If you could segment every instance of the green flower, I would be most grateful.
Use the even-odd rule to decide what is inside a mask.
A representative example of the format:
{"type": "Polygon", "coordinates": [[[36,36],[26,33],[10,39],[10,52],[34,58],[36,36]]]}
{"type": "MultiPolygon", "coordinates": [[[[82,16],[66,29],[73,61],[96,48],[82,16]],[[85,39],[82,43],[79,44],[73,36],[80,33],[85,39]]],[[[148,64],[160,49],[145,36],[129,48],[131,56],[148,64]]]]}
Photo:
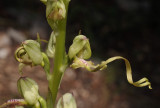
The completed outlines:
{"type": "Polygon", "coordinates": [[[150,90],[151,88],[152,90],[151,84],[147,78],[145,78],[145,77],[136,82],[133,81],[132,76],[132,72],[131,67],[129,61],[125,58],[120,56],[112,57],[106,60],[107,61],[103,61],[99,64],[95,65],[94,64],[92,61],[88,61],[84,60],[90,58],[91,54],[91,52],[90,45],[88,40],[85,36],[81,35],[77,35],[73,41],[73,44],[70,46],[68,55],[69,55],[70,60],[72,60],[73,61],[71,65],[69,66],[75,69],[80,68],[84,68],[91,72],[95,72],[101,70],[105,70],[103,69],[107,68],[107,65],[112,62],[116,60],[120,60],[118,59],[124,60],[126,67],[126,69],[127,79],[129,83],[137,87],[141,87],[148,86],[150,90]]]}
{"type": "Polygon", "coordinates": [[[33,40],[27,40],[23,42],[20,47],[16,50],[15,55],[16,60],[20,62],[21,63],[28,65],[34,66],[35,65],[41,65],[41,64],[43,60],[42,54],[40,49],[40,45],[37,41],[33,40]]]}

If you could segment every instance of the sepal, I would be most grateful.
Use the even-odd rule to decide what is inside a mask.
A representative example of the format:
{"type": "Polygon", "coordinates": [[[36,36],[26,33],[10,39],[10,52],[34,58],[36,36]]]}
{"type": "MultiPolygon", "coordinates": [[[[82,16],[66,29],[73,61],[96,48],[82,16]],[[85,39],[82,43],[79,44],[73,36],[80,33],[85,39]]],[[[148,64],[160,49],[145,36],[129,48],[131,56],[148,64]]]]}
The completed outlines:
{"type": "Polygon", "coordinates": [[[36,41],[32,40],[26,40],[22,45],[26,51],[33,63],[33,65],[40,65],[42,63],[43,59],[40,48],[40,44],[36,41]]]}
{"type": "Polygon", "coordinates": [[[90,44],[87,37],[83,35],[79,35],[75,37],[71,46],[70,46],[68,54],[70,59],[72,59],[77,56],[78,57],[84,59],[89,59],[91,56],[91,51],[90,44]]]}

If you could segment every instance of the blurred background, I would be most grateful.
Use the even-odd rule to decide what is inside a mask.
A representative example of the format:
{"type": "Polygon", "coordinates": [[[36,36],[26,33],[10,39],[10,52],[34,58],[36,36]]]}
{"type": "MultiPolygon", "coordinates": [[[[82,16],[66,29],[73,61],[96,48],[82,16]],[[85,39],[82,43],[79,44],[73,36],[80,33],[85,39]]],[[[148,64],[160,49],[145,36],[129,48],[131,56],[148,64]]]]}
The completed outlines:
{"type": "MultiPolygon", "coordinates": [[[[159,15],[160,11],[159,5],[160,1],[148,0],[71,0],[68,16],[66,47],[66,52],[72,43],[73,38],[78,34],[79,30],[89,38],[92,50],[92,60],[96,63],[113,56],[122,56],[128,59],[131,64],[133,72],[133,80],[136,81],[143,77],[147,77],[152,84],[153,90],[149,90],[147,87],[141,88],[137,88],[131,85],[127,82],[125,70],[125,65],[123,61],[119,60],[109,64],[107,69],[102,72],[90,73],[85,70],[81,69],[74,70],[70,68],[68,68],[64,76],[58,97],[67,92],[73,92],[79,108],[154,108],[158,108],[159,104],[160,96],[160,51],[159,53],[160,46],[159,42],[160,42],[160,19],[159,15]]],[[[14,56],[14,51],[20,44],[20,43],[26,39],[36,39],[37,31],[40,35],[40,37],[47,40],[51,32],[51,30],[47,23],[45,16],[45,6],[38,0],[0,0],[0,104],[12,98],[21,98],[17,91],[16,82],[20,76],[18,73],[18,62],[15,61],[14,56]]],[[[38,82],[40,89],[40,94],[45,97],[47,92],[47,82],[42,68],[38,66],[32,68],[27,66],[24,70],[24,75],[32,78],[38,82]]],[[[46,45],[44,43],[43,48],[45,49],[46,45]]]]}

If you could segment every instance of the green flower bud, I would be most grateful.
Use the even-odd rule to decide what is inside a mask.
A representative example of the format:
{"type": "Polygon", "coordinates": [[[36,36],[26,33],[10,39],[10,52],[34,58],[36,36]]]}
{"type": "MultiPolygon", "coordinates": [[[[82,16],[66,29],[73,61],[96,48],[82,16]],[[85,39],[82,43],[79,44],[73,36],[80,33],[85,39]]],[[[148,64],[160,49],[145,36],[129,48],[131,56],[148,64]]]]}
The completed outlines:
{"type": "Polygon", "coordinates": [[[15,55],[16,60],[20,62],[21,63],[23,63],[27,65],[33,65],[31,66],[36,65],[40,65],[42,63],[43,59],[40,49],[40,45],[37,41],[31,40],[28,40],[24,41],[21,45],[21,47],[20,47],[16,50],[15,55]]]}
{"type": "Polygon", "coordinates": [[[66,16],[66,11],[64,2],[61,0],[54,0],[52,1],[47,1],[47,6],[46,13],[47,19],[52,19],[50,20],[56,21],[64,19],[66,16]]]}
{"type": "Polygon", "coordinates": [[[79,35],[75,37],[71,46],[70,46],[68,54],[70,59],[72,59],[77,56],[78,57],[83,59],[87,59],[91,57],[91,51],[90,44],[87,38],[83,35],[79,35]]]}
{"type": "Polygon", "coordinates": [[[55,108],[77,108],[76,102],[72,94],[71,93],[67,93],[63,95],[59,100],[57,104],[57,107],[55,108]]]}
{"type": "Polygon", "coordinates": [[[38,102],[39,96],[40,98],[38,91],[38,87],[37,83],[33,80],[29,78],[25,77],[21,77],[18,81],[17,84],[19,93],[23,96],[26,102],[30,105],[34,105],[38,102]]]}

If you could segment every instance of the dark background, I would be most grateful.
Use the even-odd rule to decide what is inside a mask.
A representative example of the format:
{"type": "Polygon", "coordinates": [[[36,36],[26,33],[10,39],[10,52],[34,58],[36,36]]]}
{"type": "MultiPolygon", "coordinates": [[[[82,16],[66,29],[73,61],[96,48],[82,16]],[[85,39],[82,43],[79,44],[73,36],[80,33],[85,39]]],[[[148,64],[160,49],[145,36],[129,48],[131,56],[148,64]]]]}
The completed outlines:
{"type": "MultiPolygon", "coordinates": [[[[71,44],[74,37],[78,34],[79,30],[85,35],[89,38],[92,50],[92,59],[97,62],[101,61],[113,56],[122,56],[126,58],[130,61],[133,71],[133,76],[135,81],[145,76],[149,79],[152,84],[153,90],[148,90],[148,87],[141,88],[137,88],[132,86],[127,83],[125,73],[125,69],[124,62],[119,61],[119,60],[109,65],[106,71],[102,72],[103,78],[105,81],[104,87],[108,90],[110,94],[106,103],[110,103],[103,107],[106,108],[120,108],[122,107],[117,107],[111,104],[117,104],[113,102],[116,101],[126,100],[122,102],[128,106],[121,108],[158,108],[159,104],[160,96],[160,66],[159,68],[160,54],[159,50],[160,48],[160,36],[159,38],[160,30],[160,19],[159,15],[160,9],[159,7],[160,1],[148,0],[71,0],[68,15],[67,35],[66,40],[66,51],[71,44]]],[[[40,36],[45,39],[48,39],[50,34],[51,30],[46,21],[45,14],[45,6],[37,0],[0,0],[0,31],[6,32],[9,28],[13,28],[24,33],[27,39],[28,38],[36,39],[36,33],[39,32],[40,36]]],[[[19,44],[13,40],[12,44],[19,44]]]]}

